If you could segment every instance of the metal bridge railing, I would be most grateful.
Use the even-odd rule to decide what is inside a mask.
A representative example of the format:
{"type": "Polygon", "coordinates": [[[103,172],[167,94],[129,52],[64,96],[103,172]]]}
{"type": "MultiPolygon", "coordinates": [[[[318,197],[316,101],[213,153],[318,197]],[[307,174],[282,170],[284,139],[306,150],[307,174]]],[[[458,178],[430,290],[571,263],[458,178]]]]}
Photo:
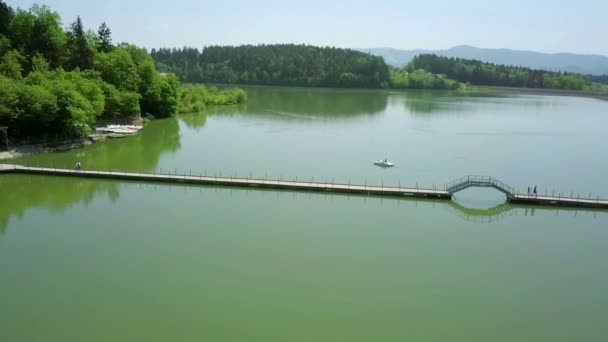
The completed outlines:
{"type": "Polygon", "coordinates": [[[488,176],[482,176],[472,175],[470,176],[466,176],[453,181],[445,185],[445,190],[452,193],[471,187],[477,186],[490,187],[494,187],[501,190],[509,195],[513,195],[516,193],[515,189],[502,182],[495,178],[488,176]]]}

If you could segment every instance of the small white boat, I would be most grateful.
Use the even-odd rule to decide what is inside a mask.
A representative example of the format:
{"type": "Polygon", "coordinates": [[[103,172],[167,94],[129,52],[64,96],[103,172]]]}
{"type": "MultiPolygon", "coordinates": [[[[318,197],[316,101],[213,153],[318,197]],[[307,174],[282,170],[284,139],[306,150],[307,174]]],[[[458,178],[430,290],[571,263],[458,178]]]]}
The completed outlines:
{"type": "Polygon", "coordinates": [[[142,129],[143,127],[144,126],[134,125],[108,125],[107,127],[110,129],[128,130],[131,131],[138,131],[142,129]]]}
{"type": "Polygon", "coordinates": [[[131,134],[136,133],[143,128],[143,126],[131,125],[109,125],[105,127],[100,127],[96,128],[97,133],[98,132],[113,133],[122,134],[131,134]]]}
{"type": "Polygon", "coordinates": [[[395,164],[391,162],[386,159],[384,160],[377,160],[373,162],[373,164],[378,166],[385,167],[393,167],[394,165],[395,164]]]}

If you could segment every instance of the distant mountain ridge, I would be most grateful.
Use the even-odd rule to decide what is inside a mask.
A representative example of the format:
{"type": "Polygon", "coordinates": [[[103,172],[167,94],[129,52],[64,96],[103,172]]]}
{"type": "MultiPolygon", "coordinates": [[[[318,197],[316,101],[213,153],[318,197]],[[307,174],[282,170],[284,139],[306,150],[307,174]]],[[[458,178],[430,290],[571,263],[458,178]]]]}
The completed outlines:
{"type": "Polygon", "coordinates": [[[401,67],[405,66],[416,55],[428,53],[432,53],[449,57],[457,57],[469,59],[474,59],[497,64],[520,66],[551,71],[572,72],[584,74],[603,75],[608,75],[608,57],[599,55],[590,55],[567,53],[545,53],[521,50],[501,49],[489,49],[481,48],[465,45],[461,45],[444,50],[426,50],[422,49],[410,50],[402,50],[390,48],[380,48],[358,49],[361,51],[384,57],[385,61],[392,66],[401,67]]]}

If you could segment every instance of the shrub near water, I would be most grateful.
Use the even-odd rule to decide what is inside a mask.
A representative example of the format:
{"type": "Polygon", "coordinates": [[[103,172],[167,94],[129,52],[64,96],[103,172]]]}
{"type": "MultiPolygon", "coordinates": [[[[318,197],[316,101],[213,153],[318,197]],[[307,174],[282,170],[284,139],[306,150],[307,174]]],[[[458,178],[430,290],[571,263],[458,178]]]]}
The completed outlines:
{"type": "Polygon", "coordinates": [[[221,105],[227,105],[244,103],[246,99],[246,93],[241,89],[237,88],[219,89],[216,87],[208,87],[201,85],[189,85],[181,86],[181,94],[178,111],[181,113],[188,113],[201,111],[210,106],[221,105]]]}

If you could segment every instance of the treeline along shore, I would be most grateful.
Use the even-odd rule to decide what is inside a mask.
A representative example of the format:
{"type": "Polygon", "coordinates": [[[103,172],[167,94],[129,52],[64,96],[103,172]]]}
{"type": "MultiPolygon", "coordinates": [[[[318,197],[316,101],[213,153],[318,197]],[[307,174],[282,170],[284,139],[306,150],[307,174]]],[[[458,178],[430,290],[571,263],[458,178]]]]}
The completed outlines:
{"type": "Polygon", "coordinates": [[[288,44],[272,45],[212,46],[201,49],[186,47],[179,49],[151,49],[151,55],[160,71],[175,73],[181,80],[190,82],[292,86],[332,87],[355,88],[385,88],[389,86],[389,70],[383,58],[360,52],[347,49],[288,44]]]}
{"type": "Polygon", "coordinates": [[[200,110],[207,106],[240,103],[246,100],[244,91],[237,89],[218,89],[213,87],[193,86],[182,87],[176,75],[159,73],[152,58],[146,50],[129,43],[113,44],[110,28],[103,22],[96,31],[86,29],[80,17],[64,28],[60,15],[46,6],[34,5],[28,10],[14,9],[0,0],[0,127],[8,127],[8,134],[16,139],[25,136],[83,136],[90,132],[96,121],[139,117],[142,112],[158,117],[167,117],[182,111],[200,110]]]}
{"type": "Polygon", "coordinates": [[[553,89],[608,93],[608,89],[593,81],[603,78],[570,73],[553,72],[522,67],[500,65],[474,60],[447,57],[431,54],[422,54],[416,57],[403,68],[388,67],[383,58],[357,51],[330,47],[318,47],[306,45],[277,44],[272,45],[214,46],[205,47],[200,50],[192,47],[151,49],[151,55],[160,71],[175,74],[181,81],[197,83],[246,84],[290,86],[358,88],[429,89],[467,89],[473,86],[511,87],[541,89],[553,89]]]}

